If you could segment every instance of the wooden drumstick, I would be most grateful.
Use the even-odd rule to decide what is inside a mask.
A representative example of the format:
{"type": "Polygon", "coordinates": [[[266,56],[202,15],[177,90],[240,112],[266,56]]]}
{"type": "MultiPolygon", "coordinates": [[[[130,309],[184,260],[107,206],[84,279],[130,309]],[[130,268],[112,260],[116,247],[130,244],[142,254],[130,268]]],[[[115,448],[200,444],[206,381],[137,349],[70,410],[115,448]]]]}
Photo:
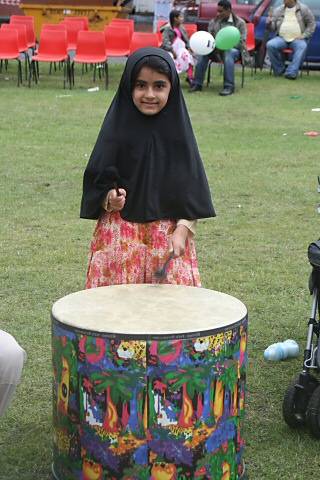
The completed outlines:
{"type": "Polygon", "coordinates": [[[116,191],[117,195],[117,196],[121,196],[121,193],[120,192],[116,181],[114,181],[113,186],[116,191]]]}
{"type": "Polygon", "coordinates": [[[172,252],[167,259],[163,265],[162,268],[160,268],[155,271],[155,275],[156,279],[160,282],[161,281],[166,277],[167,269],[168,266],[170,262],[174,257],[174,253],[172,252]]]}

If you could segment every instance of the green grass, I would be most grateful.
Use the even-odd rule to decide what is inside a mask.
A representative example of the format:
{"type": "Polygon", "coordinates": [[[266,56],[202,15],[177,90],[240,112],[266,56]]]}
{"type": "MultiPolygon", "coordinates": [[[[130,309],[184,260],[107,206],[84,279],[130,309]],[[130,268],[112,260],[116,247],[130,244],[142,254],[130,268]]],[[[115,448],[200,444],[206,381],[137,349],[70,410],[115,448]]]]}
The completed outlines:
{"type": "MultiPolygon", "coordinates": [[[[306,431],[292,432],[282,420],[281,407],[284,391],[301,368],[302,358],[279,363],[268,363],[263,360],[263,350],[271,343],[294,337],[304,349],[310,306],[307,284],[310,269],[306,255],[307,244],[318,237],[317,196],[316,189],[319,170],[319,137],[309,138],[303,132],[319,129],[320,113],[311,112],[312,107],[320,107],[318,71],[294,81],[272,78],[267,71],[252,77],[247,71],[244,89],[238,88],[235,95],[224,98],[217,96],[222,80],[216,68],[211,86],[200,94],[185,95],[201,153],[203,157],[218,215],[216,219],[199,222],[197,244],[203,286],[228,293],[241,299],[248,306],[250,325],[247,408],[245,427],[246,446],[245,457],[251,480],[301,480],[319,472],[318,444],[306,431]]],[[[15,67],[0,75],[1,118],[0,129],[1,155],[1,178],[0,191],[1,213],[0,245],[2,254],[0,260],[1,290],[0,327],[14,335],[27,352],[28,360],[13,403],[0,422],[0,480],[45,480],[50,478],[51,452],[51,379],[50,312],[54,300],[84,287],[88,248],[95,222],[79,220],[79,206],[83,172],[108,106],[114,94],[123,66],[113,65],[110,69],[110,88],[106,93],[101,80],[99,92],[89,93],[86,89],[92,86],[91,74],[81,78],[78,70],[75,90],[63,90],[60,71],[50,77],[45,74],[38,86],[16,88],[15,67]]],[[[188,91],[183,79],[183,90],[188,91]]]]}

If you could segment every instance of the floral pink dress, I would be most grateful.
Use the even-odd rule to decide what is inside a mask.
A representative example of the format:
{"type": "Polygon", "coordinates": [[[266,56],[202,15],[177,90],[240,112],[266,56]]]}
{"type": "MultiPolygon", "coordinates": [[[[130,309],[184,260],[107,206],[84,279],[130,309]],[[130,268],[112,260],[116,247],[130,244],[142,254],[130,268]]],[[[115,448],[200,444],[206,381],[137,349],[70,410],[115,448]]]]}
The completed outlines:
{"type": "MultiPolygon", "coordinates": [[[[110,213],[105,212],[98,221],[91,244],[86,283],[86,288],[90,288],[120,284],[155,283],[159,282],[155,275],[156,270],[161,267],[168,257],[168,236],[172,234],[176,226],[176,222],[171,220],[162,220],[146,223],[134,223],[123,220],[118,212],[110,213]]],[[[195,246],[193,240],[189,238],[186,245],[185,255],[172,259],[168,267],[165,283],[201,287],[196,255],[195,246]]]]}
{"type": "Polygon", "coordinates": [[[174,61],[178,74],[188,70],[190,66],[194,66],[194,59],[190,52],[187,49],[185,43],[182,39],[182,34],[179,28],[174,28],[175,34],[176,32],[176,37],[172,45],[172,47],[176,55],[174,61]]]}

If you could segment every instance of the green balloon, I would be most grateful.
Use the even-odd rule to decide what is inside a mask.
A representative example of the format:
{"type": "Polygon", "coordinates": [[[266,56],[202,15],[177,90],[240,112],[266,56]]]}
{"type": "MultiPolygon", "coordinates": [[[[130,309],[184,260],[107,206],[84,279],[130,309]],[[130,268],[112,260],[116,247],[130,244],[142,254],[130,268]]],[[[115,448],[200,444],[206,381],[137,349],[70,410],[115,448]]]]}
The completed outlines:
{"type": "Polygon", "coordinates": [[[215,38],[216,48],[220,50],[229,50],[236,46],[239,43],[240,39],[240,32],[236,27],[232,26],[227,26],[218,31],[218,32],[215,38]]]}

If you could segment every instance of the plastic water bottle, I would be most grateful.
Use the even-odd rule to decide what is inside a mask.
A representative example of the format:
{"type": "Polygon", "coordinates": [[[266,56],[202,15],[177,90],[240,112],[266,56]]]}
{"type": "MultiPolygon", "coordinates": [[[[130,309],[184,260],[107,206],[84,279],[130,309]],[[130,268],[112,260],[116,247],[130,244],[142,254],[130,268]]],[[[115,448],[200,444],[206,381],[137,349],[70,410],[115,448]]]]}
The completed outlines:
{"type": "Polygon", "coordinates": [[[270,345],[264,352],[264,356],[265,360],[272,361],[278,361],[296,357],[299,355],[299,346],[295,340],[289,339],[288,340],[270,345]]]}

